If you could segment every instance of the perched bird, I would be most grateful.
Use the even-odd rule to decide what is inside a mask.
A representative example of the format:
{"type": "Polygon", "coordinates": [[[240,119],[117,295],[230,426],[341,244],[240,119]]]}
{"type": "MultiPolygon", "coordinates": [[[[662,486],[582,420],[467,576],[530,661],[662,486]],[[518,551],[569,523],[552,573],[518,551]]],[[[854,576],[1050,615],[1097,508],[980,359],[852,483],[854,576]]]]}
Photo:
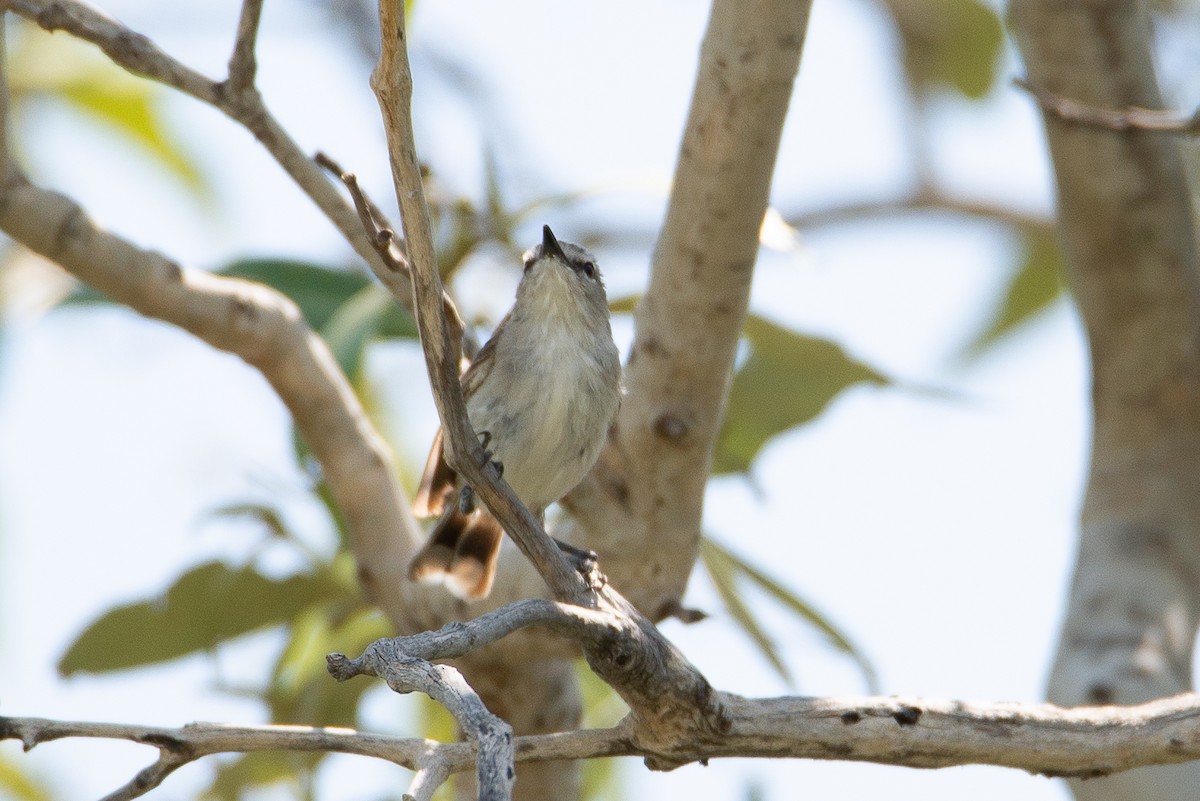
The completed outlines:
{"type": "MultiPolygon", "coordinates": [[[[544,225],[542,242],[525,253],[523,273],[513,306],[461,377],[469,420],[512,489],[535,516],[542,520],[545,508],[567,494],[595,464],[621,400],[620,358],[612,337],[605,288],[593,255],[578,245],[557,240],[549,227],[544,225]]],[[[503,533],[500,523],[481,505],[474,504],[471,493],[447,462],[448,441],[437,431],[414,504],[414,513],[421,517],[441,515],[426,544],[409,566],[411,580],[442,583],[459,598],[480,599],[490,594],[503,533]]]]}

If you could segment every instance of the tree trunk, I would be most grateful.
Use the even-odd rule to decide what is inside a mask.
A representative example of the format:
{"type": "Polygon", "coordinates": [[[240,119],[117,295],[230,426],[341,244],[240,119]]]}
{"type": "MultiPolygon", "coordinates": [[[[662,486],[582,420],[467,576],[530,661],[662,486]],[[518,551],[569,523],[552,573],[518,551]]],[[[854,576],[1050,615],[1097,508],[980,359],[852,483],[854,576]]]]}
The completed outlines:
{"type": "MultiPolygon", "coordinates": [[[[1060,229],[1073,290],[1087,329],[1092,361],[1094,426],[1091,471],[1081,515],[1080,547],[1063,630],[1048,689],[1049,700],[1065,705],[1130,704],[1191,690],[1191,655],[1200,614],[1200,300],[1196,243],[1191,201],[1178,141],[1169,135],[1068,122],[1047,111],[1045,124],[1057,182],[1060,229]]],[[[1014,0],[1010,14],[1032,85],[1058,96],[1102,109],[1163,107],[1153,70],[1149,21],[1139,4],[1116,0],[1097,2],[1014,0]]],[[[1175,767],[1142,769],[1110,778],[1071,783],[1080,801],[1194,799],[1200,783],[1200,763],[1175,767]]]]}

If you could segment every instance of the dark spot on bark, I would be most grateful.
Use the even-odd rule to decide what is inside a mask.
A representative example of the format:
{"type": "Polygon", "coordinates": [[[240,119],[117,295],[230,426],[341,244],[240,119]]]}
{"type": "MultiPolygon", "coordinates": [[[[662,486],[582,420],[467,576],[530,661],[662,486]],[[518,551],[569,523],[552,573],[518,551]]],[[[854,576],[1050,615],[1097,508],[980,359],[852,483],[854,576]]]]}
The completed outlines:
{"type": "Polygon", "coordinates": [[[1086,695],[1089,702],[1094,705],[1111,705],[1115,699],[1115,690],[1110,686],[1102,684],[1098,684],[1090,687],[1086,695]]]}
{"type": "Polygon", "coordinates": [[[920,718],[922,711],[918,708],[910,706],[903,706],[892,715],[894,719],[900,726],[905,727],[916,725],[920,718]]]}
{"type": "Polygon", "coordinates": [[[852,745],[843,743],[837,743],[833,744],[823,744],[823,749],[829,754],[834,756],[845,757],[853,753],[854,749],[852,745]]]}
{"type": "Polygon", "coordinates": [[[628,510],[629,506],[630,490],[628,485],[623,481],[615,481],[610,484],[611,493],[613,497],[624,509],[628,510]]]}
{"type": "Polygon", "coordinates": [[[1181,737],[1175,736],[1169,737],[1169,745],[1174,748],[1180,748],[1184,746],[1184,741],[1181,737]]]}
{"type": "Polygon", "coordinates": [[[653,429],[657,436],[673,443],[678,443],[686,437],[690,427],[679,417],[671,413],[667,412],[658,416],[653,423],[653,429]]]}
{"type": "Polygon", "coordinates": [[[857,711],[852,710],[842,713],[840,718],[844,725],[853,725],[862,721],[862,715],[857,711]]]}
{"type": "Polygon", "coordinates": [[[511,781],[514,777],[514,773],[513,769],[510,765],[506,770],[506,775],[507,779],[511,781]]]}
{"type": "Polygon", "coordinates": [[[640,350],[652,358],[665,358],[669,355],[667,350],[655,337],[647,337],[641,344],[640,350]]]}
{"type": "Polygon", "coordinates": [[[612,662],[618,667],[623,669],[628,667],[632,660],[632,656],[626,651],[619,651],[613,655],[612,662]]]}

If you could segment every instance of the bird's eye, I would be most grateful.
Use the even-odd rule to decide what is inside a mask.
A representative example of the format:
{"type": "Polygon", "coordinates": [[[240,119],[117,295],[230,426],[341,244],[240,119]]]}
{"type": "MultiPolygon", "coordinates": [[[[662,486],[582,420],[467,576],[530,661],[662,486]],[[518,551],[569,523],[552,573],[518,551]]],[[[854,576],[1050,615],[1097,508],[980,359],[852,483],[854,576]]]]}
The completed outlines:
{"type": "Polygon", "coordinates": [[[596,266],[594,262],[588,261],[583,261],[580,265],[581,270],[588,278],[594,278],[596,274],[596,266]]]}

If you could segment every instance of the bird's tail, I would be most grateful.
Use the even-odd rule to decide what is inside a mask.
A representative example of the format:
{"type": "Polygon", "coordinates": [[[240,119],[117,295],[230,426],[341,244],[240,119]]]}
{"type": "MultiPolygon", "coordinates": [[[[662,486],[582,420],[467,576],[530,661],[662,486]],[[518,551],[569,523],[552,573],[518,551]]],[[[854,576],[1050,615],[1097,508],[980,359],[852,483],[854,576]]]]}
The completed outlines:
{"type": "Polygon", "coordinates": [[[426,583],[442,583],[455,595],[466,600],[477,600],[487,597],[492,588],[503,532],[499,522],[481,507],[470,513],[464,513],[456,501],[447,504],[428,541],[409,566],[409,579],[426,583]]]}

